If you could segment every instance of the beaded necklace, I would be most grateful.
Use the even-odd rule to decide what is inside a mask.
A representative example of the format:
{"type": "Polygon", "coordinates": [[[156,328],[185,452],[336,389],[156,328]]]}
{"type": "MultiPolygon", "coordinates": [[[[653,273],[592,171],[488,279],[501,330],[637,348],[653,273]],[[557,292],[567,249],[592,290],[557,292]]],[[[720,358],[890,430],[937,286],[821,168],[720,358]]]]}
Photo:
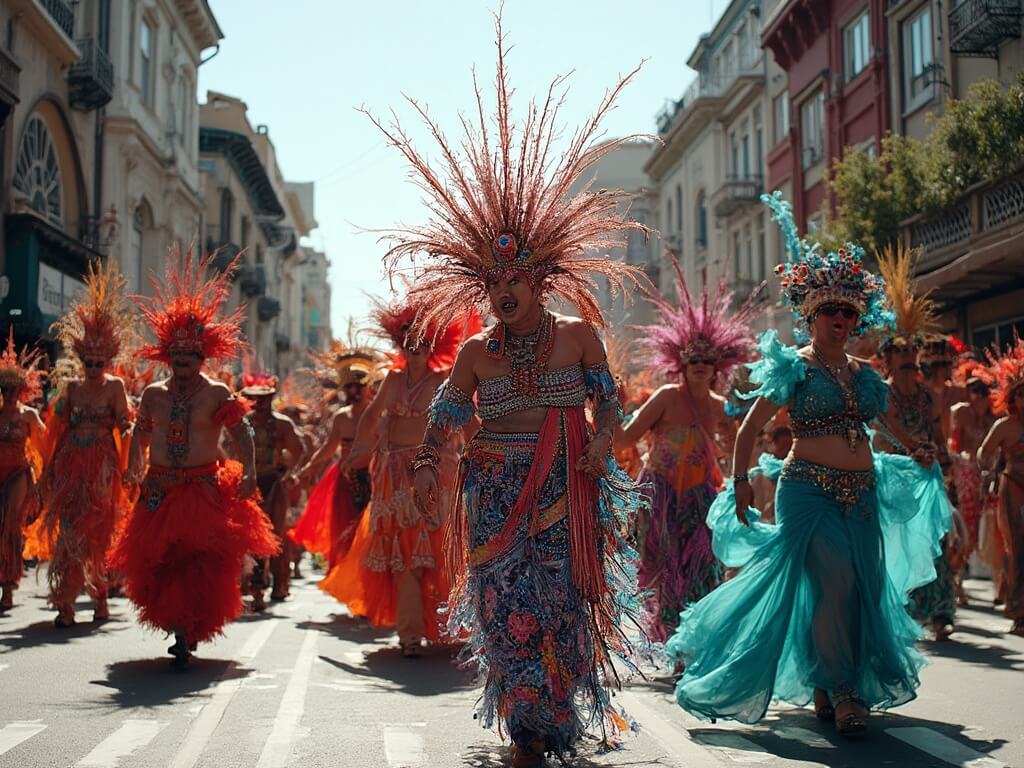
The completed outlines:
{"type": "Polygon", "coordinates": [[[811,350],[818,364],[828,377],[839,389],[844,403],[844,418],[847,422],[846,435],[848,446],[851,452],[856,452],[860,440],[865,439],[864,432],[856,427],[857,419],[857,398],[855,389],[852,382],[847,382],[840,378],[842,371],[849,367],[849,358],[844,354],[844,363],[837,366],[830,365],[812,343],[811,350]]]}
{"type": "Polygon", "coordinates": [[[555,318],[551,312],[545,310],[537,329],[530,333],[522,336],[509,334],[505,324],[499,322],[488,336],[485,348],[488,355],[494,358],[508,357],[511,369],[509,376],[512,382],[514,394],[530,397],[537,397],[539,379],[546,370],[548,361],[553,350],[555,318]]]}
{"type": "Polygon", "coordinates": [[[170,391],[172,398],[166,440],[167,451],[172,464],[178,466],[184,463],[189,453],[189,427],[191,416],[191,401],[201,388],[202,382],[201,378],[187,390],[179,390],[171,384],[170,391]]]}

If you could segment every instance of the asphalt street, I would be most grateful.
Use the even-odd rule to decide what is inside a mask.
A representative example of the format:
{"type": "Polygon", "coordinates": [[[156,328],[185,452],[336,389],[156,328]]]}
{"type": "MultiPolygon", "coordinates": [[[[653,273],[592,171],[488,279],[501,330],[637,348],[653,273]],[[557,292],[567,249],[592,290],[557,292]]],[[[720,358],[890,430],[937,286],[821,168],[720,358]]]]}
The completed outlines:
{"type": "MultiPolygon", "coordinates": [[[[3,768],[232,768],[237,767],[356,768],[497,768],[508,764],[508,750],[471,717],[478,688],[474,675],[454,667],[449,649],[436,649],[417,661],[401,658],[390,633],[374,631],[315,588],[316,574],[295,584],[292,599],[259,616],[248,616],[228,627],[224,637],[201,648],[192,669],[182,674],[169,669],[165,637],[139,628],[125,599],[113,599],[111,621],[93,625],[88,600],[79,601],[81,623],[69,630],[56,630],[44,602],[44,574],[28,576],[16,596],[17,605],[0,619],[0,764],[3,768]]],[[[757,726],[700,722],[673,705],[669,677],[632,681],[619,699],[642,727],[618,752],[600,754],[588,743],[571,765],[682,768],[721,766],[899,766],[985,768],[1024,766],[1024,640],[1004,634],[1009,622],[987,607],[988,582],[970,583],[978,607],[961,611],[960,630],[951,643],[922,643],[932,663],[924,670],[919,699],[891,713],[871,717],[869,736],[861,743],[847,744],[808,710],[779,707],[757,726]]]]}

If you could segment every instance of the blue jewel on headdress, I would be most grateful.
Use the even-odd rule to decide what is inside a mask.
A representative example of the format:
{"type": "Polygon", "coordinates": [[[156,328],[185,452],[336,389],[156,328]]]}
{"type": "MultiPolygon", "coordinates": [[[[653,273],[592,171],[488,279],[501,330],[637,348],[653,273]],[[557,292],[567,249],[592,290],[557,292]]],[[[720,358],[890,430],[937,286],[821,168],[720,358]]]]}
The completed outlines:
{"type": "Polygon", "coordinates": [[[489,338],[486,342],[486,352],[489,354],[497,354],[500,350],[501,344],[499,339],[495,338],[489,338]]]}
{"type": "Polygon", "coordinates": [[[515,237],[510,233],[504,233],[495,238],[494,244],[494,254],[497,259],[504,262],[509,262],[513,260],[517,254],[517,243],[515,237]]]}

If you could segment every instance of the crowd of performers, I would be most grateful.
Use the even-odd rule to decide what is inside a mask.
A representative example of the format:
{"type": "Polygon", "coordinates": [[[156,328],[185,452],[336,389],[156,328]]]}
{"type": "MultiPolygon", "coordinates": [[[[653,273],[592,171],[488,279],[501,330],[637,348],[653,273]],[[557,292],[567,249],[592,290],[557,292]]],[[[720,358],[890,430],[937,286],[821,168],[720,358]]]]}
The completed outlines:
{"type": "Polygon", "coordinates": [[[79,593],[89,592],[96,622],[108,618],[111,589],[129,597],[142,623],[175,638],[169,652],[178,668],[243,611],[285,599],[302,550],[315,554],[324,591],[374,626],[396,630],[402,655],[416,658],[427,644],[454,644],[485,681],[476,715],[512,741],[515,766],[540,765],[545,754],[569,755],[588,733],[610,747],[636,725],[611,699],[621,677],[659,667],[676,676],[678,704],[701,717],[757,722],[774,700],[809,706],[847,737],[864,733],[869,713],[914,699],[924,658],[914,645],[927,632],[944,641],[955,631],[957,606],[968,602],[962,579],[972,561],[987,564],[1012,633],[1024,636],[1024,344],[975,351],[940,333],[933,303],[914,286],[912,254],[899,247],[868,256],[854,243],[834,252],[798,236],[788,204],[777,194],[763,197],[782,233],[788,259],[777,268],[780,296],[793,310],[799,344],[787,346],[776,331],[752,332],[765,305],[761,290],[736,298],[723,287],[694,297],[676,265],[676,299],[661,295],[637,268],[600,255],[630,231],[646,235],[615,193],[578,188],[588,169],[626,140],[594,142],[600,122],[631,75],[612,90],[563,156],[551,156],[558,99],[532,107],[524,124],[512,122],[500,22],[496,115],[463,122],[462,152],[453,151],[432,122],[446,165],[437,171],[413,148],[401,126],[378,124],[430,198],[427,225],[391,231],[385,267],[395,273],[404,257],[426,257],[403,294],[377,306],[372,329],[390,348],[339,342],[314,360],[322,394],[301,396],[247,359],[238,378],[223,371],[243,350],[239,311],[222,313],[236,265],[219,272],[209,260],[172,252],[151,297],[135,298],[147,331],[134,327],[120,277],[109,264],[89,270],[85,291],[55,329],[66,356],[49,370],[44,400],[38,354],[8,346],[0,359],[0,578],[3,610],[10,610],[27,559],[46,569],[56,626],[72,626],[79,593]],[[632,347],[605,333],[593,277],[650,301],[656,317],[632,347]]]}

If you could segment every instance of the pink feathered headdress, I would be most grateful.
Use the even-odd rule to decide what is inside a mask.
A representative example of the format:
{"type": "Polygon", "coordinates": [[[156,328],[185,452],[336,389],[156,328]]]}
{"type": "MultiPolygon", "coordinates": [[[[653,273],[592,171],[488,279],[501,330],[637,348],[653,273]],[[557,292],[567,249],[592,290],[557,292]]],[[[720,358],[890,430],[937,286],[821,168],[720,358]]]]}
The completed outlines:
{"type": "Polygon", "coordinates": [[[688,361],[695,358],[714,360],[715,370],[727,375],[739,364],[751,361],[755,355],[755,340],[750,324],[761,308],[755,302],[765,283],[756,287],[737,310],[733,310],[734,293],[728,290],[726,280],[720,281],[714,298],[710,299],[705,286],[699,304],[693,301],[682,272],[677,261],[673,260],[672,264],[675,271],[678,306],[674,305],[658,293],[653,293],[647,297],[657,310],[659,323],[651,326],[634,326],[643,333],[638,342],[645,353],[646,362],[664,373],[678,376],[683,374],[688,361]]]}

